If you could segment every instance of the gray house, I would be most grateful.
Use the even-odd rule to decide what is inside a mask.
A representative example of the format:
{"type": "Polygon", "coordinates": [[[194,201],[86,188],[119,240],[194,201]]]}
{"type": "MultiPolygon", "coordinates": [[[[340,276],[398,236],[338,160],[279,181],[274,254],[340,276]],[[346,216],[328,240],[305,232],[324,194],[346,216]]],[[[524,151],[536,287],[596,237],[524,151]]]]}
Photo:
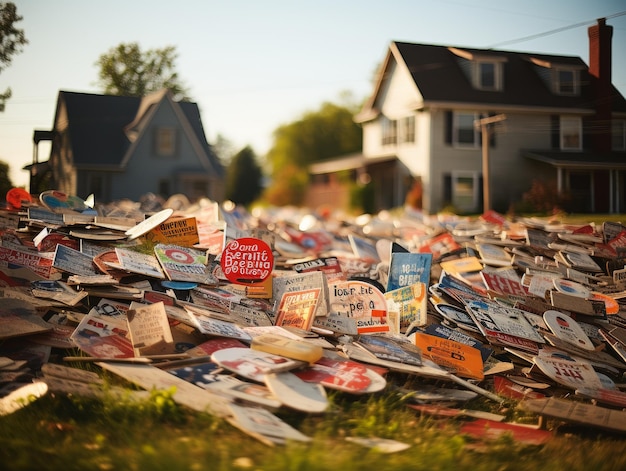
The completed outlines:
{"type": "Polygon", "coordinates": [[[171,92],[164,90],[140,98],[59,91],[53,130],[48,132],[35,131],[34,139],[36,147],[40,140],[51,139],[52,143],[50,158],[46,163],[35,163],[41,177],[42,166],[50,175],[49,186],[70,195],[85,197],[93,193],[97,202],[108,202],[126,198],[137,201],[144,195],[152,193],[166,198],[177,193],[185,194],[192,201],[200,197],[207,197],[218,202],[223,199],[224,169],[206,139],[197,103],[173,101],[171,92]]]}
{"type": "Polygon", "coordinates": [[[474,213],[483,211],[485,198],[489,208],[504,212],[521,199],[535,181],[540,180],[570,197],[568,209],[578,212],[626,212],[626,100],[611,83],[611,49],[612,27],[601,20],[589,29],[589,67],[578,57],[396,42],[390,44],[372,93],[355,120],[363,126],[363,153],[310,166],[313,193],[319,197],[327,188],[332,201],[339,201],[336,177],[351,171],[356,181],[374,184],[377,210],[401,206],[415,181],[421,181],[422,207],[426,213],[436,213],[449,205],[459,212],[474,213]],[[488,182],[486,195],[483,191],[484,177],[488,182]]]}

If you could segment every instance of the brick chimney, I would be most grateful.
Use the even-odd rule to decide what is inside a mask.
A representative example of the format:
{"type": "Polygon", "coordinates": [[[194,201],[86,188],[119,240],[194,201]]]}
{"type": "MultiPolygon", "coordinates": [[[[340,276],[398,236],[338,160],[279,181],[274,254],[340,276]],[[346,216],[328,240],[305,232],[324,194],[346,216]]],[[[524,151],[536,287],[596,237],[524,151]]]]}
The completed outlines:
{"type": "Polygon", "coordinates": [[[589,71],[596,112],[592,124],[592,140],[593,150],[600,152],[610,152],[611,148],[612,72],[612,43],[613,27],[606,24],[606,18],[600,18],[595,25],[588,28],[589,46],[589,71]]]}

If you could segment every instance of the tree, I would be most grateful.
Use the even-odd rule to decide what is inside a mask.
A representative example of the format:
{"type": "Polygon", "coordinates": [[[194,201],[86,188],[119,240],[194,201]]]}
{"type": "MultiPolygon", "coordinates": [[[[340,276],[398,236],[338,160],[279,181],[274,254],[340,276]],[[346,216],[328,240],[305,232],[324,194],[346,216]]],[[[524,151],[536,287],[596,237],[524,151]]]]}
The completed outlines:
{"type": "Polygon", "coordinates": [[[260,167],[257,163],[256,155],[250,146],[247,146],[233,157],[227,169],[226,185],[225,190],[225,197],[237,204],[247,206],[258,198],[262,190],[262,171],[260,167]]]}
{"type": "MultiPolygon", "coordinates": [[[[14,3],[8,2],[6,3],[0,3],[0,72],[10,65],[14,55],[22,52],[23,48],[28,42],[22,29],[16,29],[15,24],[24,19],[17,14],[17,9],[14,3]]],[[[11,89],[7,88],[5,92],[0,94],[0,112],[4,111],[5,104],[12,94],[11,89]]]]}
{"type": "Polygon", "coordinates": [[[14,186],[10,178],[9,173],[9,166],[6,162],[0,161],[0,194],[3,199],[9,190],[14,186]]]}
{"type": "Polygon", "coordinates": [[[226,166],[230,163],[232,159],[236,152],[235,144],[231,141],[222,134],[218,133],[215,140],[211,146],[213,150],[221,162],[226,166]]]}
{"type": "Polygon", "coordinates": [[[100,56],[96,64],[99,68],[99,80],[98,84],[106,94],[141,97],[164,88],[170,89],[177,99],[188,99],[188,91],[183,85],[175,69],[175,61],[178,55],[174,46],[168,46],[161,49],[153,49],[142,51],[138,43],[122,43],[100,56]]]}
{"type": "Polygon", "coordinates": [[[272,204],[287,200],[291,204],[300,204],[305,193],[303,189],[307,182],[308,177],[307,166],[313,163],[360,151],[362,147],[362,128],[352,121],[359,105],[353,103],[349,94],[342,94],[340,105],[325,101],[318,110],[306,112],[295,122],[278,127],[273,133],[274,143],[267,155],[267,159],[272,176],[272,185],[266,190],[265,198],[272,204]]]}
{"type": "Polygon", "coordinates": [[[354,111],[348,107],[328,102],[324,102],[318,110],[307,112],[298,120],[292,123],[281,126],[274,131],[274,144],[268,154],[268,160],[274,170],[290,164],[303,168],[313,163],[346,154],[359,151],[362,145],[362,129],[353,121],[354,111]]]}

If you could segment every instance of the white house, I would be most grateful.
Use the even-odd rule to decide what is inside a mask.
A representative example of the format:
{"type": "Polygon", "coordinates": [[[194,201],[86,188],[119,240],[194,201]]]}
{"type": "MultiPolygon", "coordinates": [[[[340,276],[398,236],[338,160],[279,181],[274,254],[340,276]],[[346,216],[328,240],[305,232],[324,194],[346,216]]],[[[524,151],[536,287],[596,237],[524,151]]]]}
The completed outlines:
{"type": "Polygon", "coordinates": [[[475,213],[487,208],[505,212],[539,179],[571,196],[568,209],[577,212],[623,212],[626,208],[626,100],[611,83],[611,51],[612,28],[602,19],[589,28],[589,66],[579,57],[392,42],[384,59],[372,94],[354,120],[363,126],[363,153],[310,166],[313,185],[319,192],[338,172],[350,170],[362,181],[371,181],[375,188],[377,210],[403,205],[408,191],[416,180],[421,180],[423,193],[422,208],[427,213],[435,213],[450,205],[459,212],[475,213]],[[489,184],[482,186],[486,176],[489,184]]]}

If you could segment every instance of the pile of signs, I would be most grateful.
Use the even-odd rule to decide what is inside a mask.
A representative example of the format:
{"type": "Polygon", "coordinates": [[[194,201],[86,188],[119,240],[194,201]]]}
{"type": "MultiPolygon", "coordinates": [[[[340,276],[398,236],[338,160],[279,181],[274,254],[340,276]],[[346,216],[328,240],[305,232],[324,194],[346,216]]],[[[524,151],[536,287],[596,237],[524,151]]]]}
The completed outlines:
{"type": "Polygon", "coordinates": [[[626,365],[626,227],[616,223],[569,225],[541,219],[509,220],[492,211],[474,219],[451,216],[430,217],[409,210],[396,217],[386,214],[356,217],[284,208],[253,213],[203,200],[191,205],[180,196],[149,210],[128,202],[94,208],[89,202],[52,190],[36,197],[15,188],[7,194],[7,207],[0,212],[0,414],[7,414],[24,405],[23,397],[39,397],[49,392],[99,397],[102,392],[100,375],[79,368],[87,361],[145,389],[173,389],[175,401],[196,411],[213,413],[269,445],[311,439],[282,421],[276,412],[283,408],[310,414],[329,412],[328,391],[359,396],[387,391],[406,395],[411,408],[427,415],[467,417],[463,432],[481,436],[508,433],[527,443],[546,443],[551,431],[504,422],[504,416],[464,409],[458,405],[480,396],[498,404],[512,402],[531,414],[622,433],[626,432],[626,385],[622,383],[626,365]]]}

